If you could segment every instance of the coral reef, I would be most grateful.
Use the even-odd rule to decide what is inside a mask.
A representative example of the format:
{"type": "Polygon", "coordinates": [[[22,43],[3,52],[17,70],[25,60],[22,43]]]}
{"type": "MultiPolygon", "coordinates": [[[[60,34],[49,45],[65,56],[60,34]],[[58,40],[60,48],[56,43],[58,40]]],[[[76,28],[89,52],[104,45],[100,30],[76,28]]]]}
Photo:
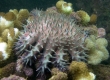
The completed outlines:
{"type": "MultiPolygon", "coordinates": [[[[96,23],[98,28],[101,27],[106,29],[107,35],[106,33],[106,38],[108,41],[108,47],[107,48],[110,53],[110,46],[109,48],[110,44],[110,35],[109,37],[110,33],[110,10],[109,12],[110,3],[109,5],[110,1],[108,0],[96,0],[98,1],[94,0],[88,0],[90,1],[86,0],[80,0],[82,1],[77,0],[74,0],[75,4],[73,5],[76,7],[73,7],[77,9],[77,10],[81,9],[89,13],[90,14],[96,14],[98,18],[97,19],[97,23],[96,23]]],[[[107,64],[110,64],[108,60],[107,64]]],[[[110,58],[109,59],[110,61],[110,58]]]]}
{"type": "Polygon", "coordinates": [[[72,62],[69,67],[69,73],[72,79],[70,80],[95,80],[95,75],[91,72],[89,72],[88,68],[86,64],[87,63],[82,62],[72,61],[72,62]]]}
{"type": "MultiPolygon", "coordinates": [[[[5,13],[1,12],[0,15],[0,32],[1,30],[0,37],[0,49],[0,79],[3,78],[3,80],[11,79],[15,79],[16,80],[21,79],[25,80],[26,76],[28,80],[80,80],[94,80],[95,78],[95,72],[99,79],[100,75],[101,74],[99,74],[93,70],[95,70],[93,66],[88,67],[89,64],[95,65],[95,66],[103,61],[108,59],[109,55],[108,51],[106,48],[108,45],[108,41],[105,39],[106,33],[104,28],[97,28],[96,24],[97,18],[98,15],[94,13],[90,16],[89,15],[86,11],[82,10],[76,11],[73,12],[72,3],[68,3],[62,0],[60,0],[56,3],[56,7],[54,6],[49,8],[45,11],[41,11],[37,9],[35,9],[29,13],[30,12],[26,9],[21,9],[18,11],[17,9],[9,10],[9,12],[5,13]],[[12,59],[12,58],[16,58],[12,61],[16,61],[16,66],[15,63],[10,63],[12,59]],[[12,53],[12,47],[14,47],[14,51],[12,53]],[[16,57],[14,56],[12,55],[16,55],[16,57]]],[[[103,79],[105,79],[109,78],[109,72],[108,72],[103,79]]]]}

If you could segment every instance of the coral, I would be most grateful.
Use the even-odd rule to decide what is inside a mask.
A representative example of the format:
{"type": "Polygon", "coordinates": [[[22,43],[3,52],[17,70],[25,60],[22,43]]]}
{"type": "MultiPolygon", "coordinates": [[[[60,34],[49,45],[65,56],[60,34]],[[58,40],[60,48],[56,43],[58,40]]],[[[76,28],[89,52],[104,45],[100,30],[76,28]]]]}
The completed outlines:
{"type": "Polygon", "coordinates": [[[73,9],[72,7],[72,3],[68,3],[62,0],[60,0],[56,3],[56,7],[58,10],[58,12],[66,14],[68,14],[72,13],[73,9]]]}
{"type": "Polygon", "coordinates": [[[72,80],[95,80],[95,75],[91,72],[89,72],[88,68],[86,64],[87,63],[82,62],[72,61],[72,62],[69,67],[69,73],[71,76],[72,80]]]}
{"type": "Polygon", "coordinates": [[[20,33],[19,29],[24,27],[21,26],[26,22],[27,17],[28,19],[29,13],[27,9],[20,9],[20,11],[19,11],[15,9],[12,10],[8,10],[10,11],[6,13],[2,13],[1,11],[0,16],[1,14],[0,19],[0,39],[1,37],[0,42],[0,46],[4,46],[0,49],[0,67],[2,67],[8,63],[9,61],[10,63],[13,57],[12,49],[13,47],[13,43],[14,43],[16,38],[17,38],[20,33]]]}
{"type": "Polygon", "coordinates": [[[6,42],[0,42],[0,61],[5,60],[10,56],[8,54],[10,53],[7,51],[8,47],[7,49],[8,46],[6,42]]]}
{"type": "Polygon", "coordinates": [[[50,7],[46,9],[46,12],[53,13],[58,13],[57,9],[54,5],[53,7],[50,7]]]}
{"type": "Polygon", "coordinates": [[[89,50],[88,55],[89,55],[88,58],[88,63],[91,64],[95,65],[100,63],[102,61],[108,59],[109,55],[108,50],[106,48],[108,44],[107,40],[104,38],[96,38],[96,36],[92,35],[90,37],[86,38],[85,42],[86,46],[89,50]]]}
{"type": "Polygon", "coordinates": [[[96,25],[89,25],[88,27],[84,27],[84,31],[85,30],[89,31],[89,34],[92,35],[99,37],[98,36],[98,29],[96,25]]]}
{"type": "Polygon", "coordinates": [[[90,17],[90,23],[92,23],[92,24],[96,23],[97,19],[97,15],[96,14],[92,14],[90,17]]]}
{"type": "Polygon", "coordinates": [[[27,21],[26,20],[29,16],[29,11],[26,9],[20,9],[20,10],[17,16],[17,20],[18,20],[23,23],[27,21]]]}
{"type": "Polygon", "coordinates": [[[23,67],[23,63],[21,59],[19,59],[15,62],[17,63],[16,66],[16,70],[17,72],[21,72],[22,69],[23,71],[24,65],[23,67]]]}
{"type": "Polygon", "coordinates": [[[4,17],[6,20],[10,21],[14,21],[16,19],[16,15],[12,12],[7,12],[4,17]]]}
{"type": "Polygon", "coordinates": [[[51,65],[54,67],[57,67],[62,71],[66,70],[67,66],[71,61],[72,60],[82,61],[86,61],[86,56],[87,58],[86,51],[86,47],[85,49],[84,44],[85,38],[86,38],[88,34],[85,33],[88,31],[83,31],[83,29],[76,24],[75,23],[75,19],[71,19],[70,16],[68,16],[61,14],[47,13],[42,11],[34,10],[31,14],[33,17],[34,18],[30,21],[28,21],[27,25],[24,26],[24,30],[21,35],[20,37],[19,35],[18,41],[15,43],[14,48],[16,55],[20,58],[21,62],[28,66],[34,64],[36,67],[37,74],[41,74],[41,75],[45,73],[45,69],[49,70],[52,68],[48,66],[51,65]]]}
{"type": "Polygon", "coordinates": [[[66,73],[62,72],[56,68],[53,68],[51,71],[51,72],[53,76],[48,80],[67,80],[68,78],[66,73]]]}
{"type": "Polygon", "coordinates": [[[32,68],[25,66],[24,67],[21,61],[23,60],[18,59],[16,63],[16,75],[18,75],[24,77],[26,76],[29,77],[33,76],[34,72],[32,68]]]}
{"type": "Polygon", "coordinates": [[[33,75],[33,69],[32,69],[28,67],[24,67],[23,70],[25,74],[25,75],[29,77],[33,75]]]}
{"type": "Polygon", "coordinates": [[[98,28],[98,37],[105,37],[106,33],[105,29],[103,28],[98,28]]]}
{"type": "Polygon", "coordinates": [[[4,41],[8,43],[9,42],[14,42],[14,41],[18,36],[20,33],[18,29],[16,28],[9,28],[11,29],[6,29],[3,31],[1,36],[3,40],[4,41]]]}
{"type": "MultiPolygon", "coordinates": [[[[56,3],[56,7],[53,7],[49,9],[48,8],[46,12],[43,11],[33,10],[30,17],[29,16],[29,13],[27,9],[22,9],[19,11],[15,9],[11,10],[8,11],[10,12],[4,13],[0,12],[0,20],[3,22],[0,22],[0,47],[3,46],[0,50],[0,67],[1,67],[4,67],[3,68],[0,68],[0,74],[4,75],[5,74],[9,76],[9,74],[12,74],[10,70],[8,71],[11,73],[3,73],[5,67],[2,66],[5,66],[1,64],[4,63],[4,60],[9,63],[10,59],[9,57],[13,56],[12,48],[14,43],[14,48],[15,52],[14,52],[17,56],[17,61],[16,70],[22,75],[21,73],[26,74],[22,76],[32,77],[37,75],[36,80],[40,77],[47,77],[48,80],[48,73],[52,74],[52,76],[50,79],[50,74],[49,75],[50,80],[65,80],[69,77],[71,77],[76,80],[92,78],[92,80],[95,78],[93,73],[88,71],[88,69],[85,63],[79,62],[71,62],[74,61],[82,61],[86,62],[90,64],[94,64],[95,65],[108,58],[109,54],[106,48],[108,43],[106,39],[104,38],[106,34],[105,29],[101,28],[98,28],[94,25],[90,25],[96,23],[97,17],[97,15],[93,14],[92,13],[91,18],[86,11],[81,10],[76,12],[73,12],[72,4],[66,2],[62,0],[61,0],[56,3]],[[19,29],[25,29],[20,33],[21,35],[17,38],[17,42],[14,42],[19,33],[19,29]],[[68,66],[70,65],[69,69],[70,75],[67,77],[67,73],[63,73],[67,71],[68,71],[68,66]],[[68,15],[64,15],[59,13],[69,14],[68,15]],[[89,24],[87,25],[86,25],[86,29],[83,24],[89,24]],[[29,18],[26,22],[26,20],[29,17],[29,18]],[[22,24],[27,24],[28,25],[24,25],[22,24]],[[82,22],[81,24],[79,23],[82,22]],[[52,69],[55,68],[57,69],[52,69]]],[[[17,78],[19,79],[17,75],[17,77],[10,76],[14,79],[17,78]]]]}
{"type": "Polygon", "coordinates": [[[4,18],[5,17],[0,16],[0,30],[1,34],[6,28],[14,27],[14,22],[13,21],[9,21],[4,18]]]}
{"type": "Polygon", "coordinates": [[[9,77],[5,77],[0,80],[28,80],[26,79],[25,78],[14,75],[10,75],[9,77]]]}
{"type": "Polygon", "coordinates": [[[11,29],[6,29],[2,32],[1,37],[0,48],[1,46],[0,51],[0,56],[1,54],[0,59],[0,67],[4,65],[3,64],[7,63],[11,61],[13,57],[12,58],[13,54],[12,52],[13,44],[16,38],[19,34],[19,30],[16,28],[9,28],[11,29]]]}
{"type": "Polygon", "coordinates": [[[73,12],[70,14],[71,18],[75,18],[77,22],[81,22],[81,19],[76,12],[73,12]]]}
{"type": "Polygon", "coordinates": [[[26,9],[20,9],[19,11],[16,9],[11,10],[13,9],[9,10],[9,12],[13,12],[16,16],[16,19],[14,21],[14,26],[19,29],[22,29],[22,25],[26,23],[26,21],[29,16],[29,11],[26,9]]]}
{"type": "Polygon", "coordinates": [[[2,15],[0,17],[0,33],[1,31],[0,35],[1,37],[1,33],[6,29],[14,28],[15,24],[14,26],[14,21],[15,21],[17,16],[12,12],[8,12],[6,13],[2,13],[2,15]]]}
{"type": "Polygon", "coordinates": [[[2,68],[0,68],[0,79],[4,77],[10,76],[9,75],[14,73],[15,71],[15,63],[11,63],[7,65],[2,68]]]}
{"type": "Polygon", "coordinates": [[[17,9],[12,9],[14,10],[10,9],[9,12],[13,12],[17,17],[18,12],[19,13],[17,9]]]}
{"type": "Polygon", "coordinates": [[[0,16],[4,16],[6,14],[4,12],[0,12],[0,16]]]}
{"type": "Polygon", "coordinates": [[[81,19],[81,22],[84,24],[88,24],[86,23],[90,22],[90,17],[87,12],[83,11],[84,10],[80,10],[76,12],[81,19]]]}

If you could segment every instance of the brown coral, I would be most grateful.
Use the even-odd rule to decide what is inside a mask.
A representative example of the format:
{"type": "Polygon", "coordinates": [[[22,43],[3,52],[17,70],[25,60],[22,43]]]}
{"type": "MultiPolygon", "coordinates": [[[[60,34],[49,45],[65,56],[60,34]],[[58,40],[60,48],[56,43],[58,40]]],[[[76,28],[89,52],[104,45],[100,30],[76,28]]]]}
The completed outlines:
{"type": "Polygon", "coordinates": [[[94,80],[95,79],[95,75],[92,73],[88,71],[88,68],[86,64],[87,63],[74,61],[70,64],[69,69],[69,74],[71,75],[72,79],[73,80],[82,80],[80,79],[89,80],[94,80]]]}
{"type": "Polygon", "coordinates": [[[51,71],[53,76],[48,80],[67,80],[68,78],[66,73],[62,72],[58,69],[57,68],[53,68],[52,71],[51,71]]]}
{"type": "Polygon", "coordinates": [[[0,53],[0,60],[3,60],[3,56],[1,50],[0,53]]]}
{"type": "Polygon", "coordinates": [[[16,15],[12,12],[7,12],[5,15],[5,19],[10,21],[14,21],[16,19],[16,15]]]}
{"type": "Polygon", "coordinates": [[[15,9],[14,10],[10,10],[15,13],[17,17],[15,21],[14,22],[15,27],[19,28],[17,29],[22,29],[22,24],[25,24],[27,19],[29,16],[29,11],[26,9],[20,9],[19,12],[15,9]]]}
{"type": "Polygon", "coordinates": [[[29,16],[29,11],[26,9],[20,9],[20,10],[17,16],[17,20],[18,20],[23,23],[25,21],[26,23],[26,20],[29,16]]]}
{"type": "Polygon", "coordinates": [[[4,77],[10,76],[9,75],[14,73],[15,69],[15,63],[11,63],[2,68],[0,68],[0,79],[4,77]]]}
{"type": "Polygon", "coordinates": [[[90,20],[90,17],[87,12],[83,11],[84,10],[80,10],[76,12],[81,19],[81,21],[83,24],[87,24],[90,20]]]}
{"type": "Polygon", "coordinates": [[[57,7],[58,12],[66,14],[70,14],[73,10],[72,5],[72,3],[68,3],[63,0],[59,0],[56,4],[56,9],[57,7]]]}
{"type": "Polygon", "coordinates": [[[90,23],[92,23],[92,24],[96,23],[97,19],[97,15],[96,14],[92,14],[90,17],[90,23]]]}

